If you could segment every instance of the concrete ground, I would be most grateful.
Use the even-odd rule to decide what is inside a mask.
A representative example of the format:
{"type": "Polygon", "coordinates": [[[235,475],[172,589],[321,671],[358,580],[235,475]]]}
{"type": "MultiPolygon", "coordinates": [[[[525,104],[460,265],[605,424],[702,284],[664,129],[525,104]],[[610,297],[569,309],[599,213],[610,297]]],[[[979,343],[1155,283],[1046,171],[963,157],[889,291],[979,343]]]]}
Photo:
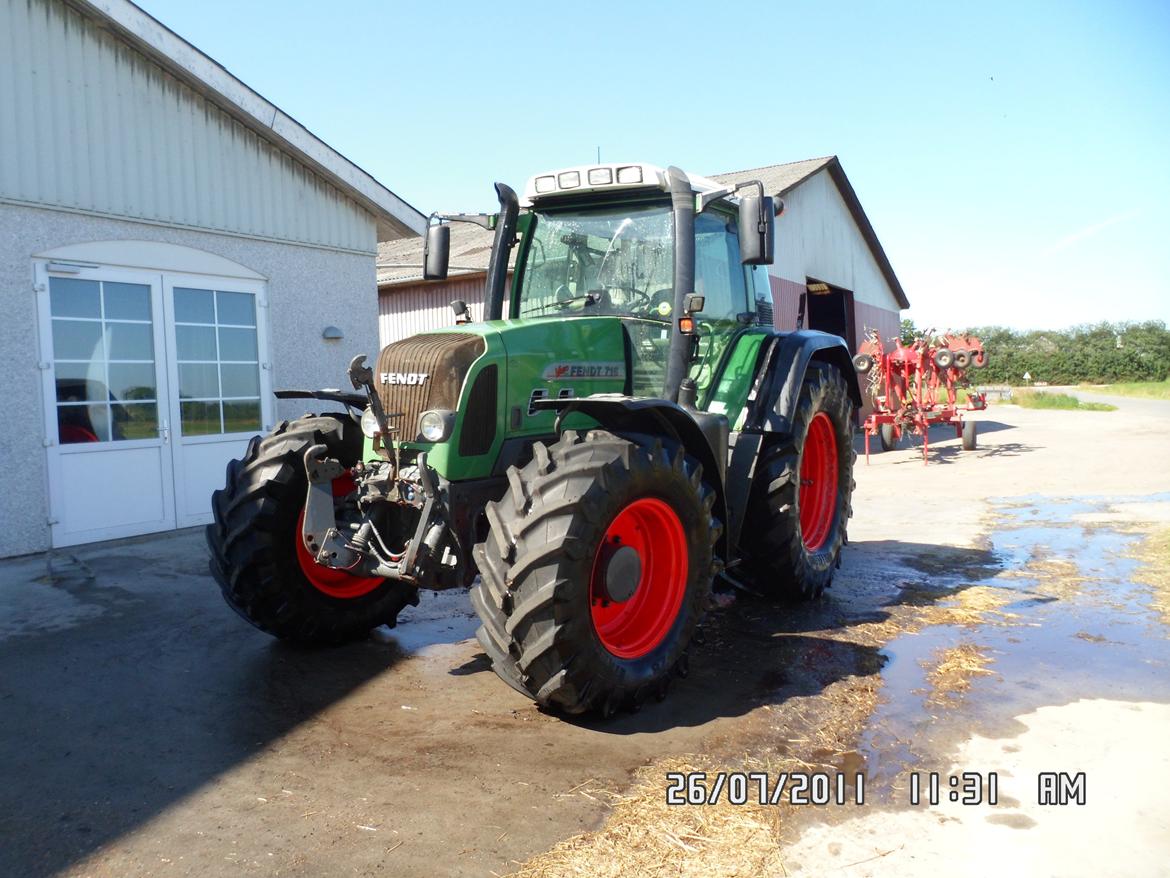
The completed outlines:
{"type": "Polygon", "coordinates": [[[315,653],[288,648],[247,626],[227,609],[207,574],[201,533],[180,532],[0,562],[0,875],[471,875],[504,874],[572,834],[604,826],[608,808],[592,789],[622,790],[635,769],[670,755],[801,746],[786,712],[798,708],[822,725],[852,718],[851,764],[867,773],[873,804],[850,812],[799,812],[784,825],[782,853],[786,872],[917,875],[949,867],[961,874],[985,874],[991,849],[1007,845],[1026,874],[1157,874],[1170,859],[1170,824],[1163,815],[1170,765],[1159,736],[1170,704],[1170,619],[1158,617],[1130,556],[1150,528],[1170,524],[1170,404],[1115,400],[1118,412],[1043,412],[998,405],[982,416],[979,451],[963,452],[941,433],[932,439],[929,466],[910,448],[858,460],[852,538],[832,590],[812,607],[777,608],[738,592],[714,613],[688,679],[678,681],[666,701],[612,721],[565,721],[542,713],[494,677],[471,635],[476,624],[463,594],[426,595],[397,628],[352,646],[315,653]],[[1002,771],[1000,807],[909,809],[905,792],[911,772],[1002,771]],[[1037,769],[1087,772],[1089,801],[1080,811],[1039,807],[1031,790],[1037,769]],[[832,696],[860,680],[878,694],[864,703],[832,696]],[[960,614],[972,595],[997,596],[991,613],[960,614]]]}

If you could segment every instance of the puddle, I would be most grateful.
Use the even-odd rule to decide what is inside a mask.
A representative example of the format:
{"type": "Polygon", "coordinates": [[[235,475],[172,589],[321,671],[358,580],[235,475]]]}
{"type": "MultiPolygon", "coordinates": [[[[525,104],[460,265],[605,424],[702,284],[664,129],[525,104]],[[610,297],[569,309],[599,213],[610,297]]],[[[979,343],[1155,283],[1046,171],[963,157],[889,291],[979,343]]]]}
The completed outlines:
{"type": "MultiPolygon", "coordinates": [[[[858,747],[865,760],[869,790],[881,801],[902,790],[908,771],[945,765],[946,757],[956,744],[976,734],[992,737],[1017,735],[1022,729],[1012,718],[1044,706],[1096,698],[1170,703],[1170,630],[1153,608],[1150,587],[1133,581],[1138,562],[1129,556],[1141,537],[1080,519],[1108,514],[1115,503],[1162,500],[1157,498],[1014,499],[997,504],[999,526],[987,546],[998,564],[969,581],[946,578],[928,583],[941,597],[931,606],[941,611],[963,605],[963,593],[977,587],[999,599],[977,623],[929,624],[929,609],[926,627],[896,637],[881,651],[886,658],[880,699],[858,747]],[[950,669],[939,673],[940,660],[950,669]]],[[[995,766],[971,766],[971,770],[992,770],[995,766]]]]}
{"type": "Polygon", "coordinates": [[[447,591],[421,594],[419,607],[407,607],[400,615],[398,624],[394,629],[379,628],[373,633],[374,640],[393,644],[409,655],[422,658],[443,655],[459,647],[462,642],[474,636],[478,621],[463,589],[454,589],[447,591]]]}

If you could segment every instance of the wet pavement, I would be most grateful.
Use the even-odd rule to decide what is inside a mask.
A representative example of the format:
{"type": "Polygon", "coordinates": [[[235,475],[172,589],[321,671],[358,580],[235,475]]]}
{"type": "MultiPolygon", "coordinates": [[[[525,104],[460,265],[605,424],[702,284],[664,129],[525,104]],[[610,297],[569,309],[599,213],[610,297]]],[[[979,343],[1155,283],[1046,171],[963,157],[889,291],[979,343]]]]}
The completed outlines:
{"type": "MultiPolygon", "coordinates": [[[[865,773],[874,823],[849,831],[854,812],[784,814],[785,870],[816,874],[877,855],[859,874],[918,874],[882,842],[894,829],[928,837],[921,824],[900,825],[907,777],[917,769],[991,771],[1069,734],[1073,708],[1110,719],[1116,739],[1131,746],[1136,722],[1097,704],[1152,709],[1170,703],[1168,620],[1135,575],[1134,552],[1147,532],[1170,525],[1170,452],[1163,409],[1094,413],[1033,412],[1005,406],[987,413],[978,453],[959,453],[955,440],[932,439],[930,466],[911,448],[859,461],[851,542],[833,588],[815,605],[779,608],[735,590],[710,616],[685,678],[664,702],[611,721],[567,721],[544,714],[495,678],[471,636],[476,624],[463,594],[426,595],[398,628],[349,647],[316,652],[285,648],[228,612],[208,576],[201,534],[189,531],[0,562],[0,740],[5,782],[0,788],[0,875],[395,874],[504,874],[571,835],[604,827],[610,804],[597,790],[623,791],[639,768],[679,753],[724,761],[778,755],[865,773]]],[[[1023,840],[1042,837],[1043,816],[1011,804],[980,824],[1023,840]]],[[[1161,771],[1154,743],[1127,771],[1161,771]]],[[[1065,749],[1057,768],[1076,768],[1076,752],[1065,749]]]]}
{"type": "Polygon", "coordinates": [[[999,527],[987,539],[989,556],[985,575],[955,580],[945,576],[904,583],[906,587],[943,592],[939,610],[962,605],[963,590],[981,589],[986,609],[961,624],[935,624],[897,636],[883,647],[882,696],[860,742],[876,802],[902,801],[909,773],[939,762],[954,745],[976,734],[1000,738],[1021,730],[1014,718],[1043,706],[1093,698],[1170,703],[1170,626],[1154,609],[1152,588],[1136,578],[1141,533],[1121,531],[1096,523],[1119,505],[1167,504],[1170,497],[1155,495],[1141,498],[1014,499],[991,501],[999,527]],[[964,666],[949,680],[931,681],[931,672],[948,650],[964,649],[964,666]]]}

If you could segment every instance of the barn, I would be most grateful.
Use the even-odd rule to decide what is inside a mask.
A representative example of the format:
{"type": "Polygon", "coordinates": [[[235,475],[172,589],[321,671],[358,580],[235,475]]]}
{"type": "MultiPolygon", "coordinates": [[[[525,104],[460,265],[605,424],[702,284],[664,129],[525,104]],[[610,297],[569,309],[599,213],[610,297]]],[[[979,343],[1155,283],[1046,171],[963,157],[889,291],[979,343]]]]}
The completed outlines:
{"type": "MultiPolygon", "coordinates": [[[[775,326],[788,330],[800,325],[841,335],[855,351],[868,328],[876,329],[884,339],[899,334],[900,312],[910,304],[837,156],[830,156],[715,175],[710,178],[725,184],[760,179],[767,193],[783,198],[786,210],[777,221],[776,259],[770,270],[775,326]]],[[[429,283],[422,280],[422,241],[406,239],[378,244],[379,331],[382,344],[453,322],[449,302],[457,298],[468,302],[474,319],[481,317],[484,285],[493,233],[471,224],[452,223],[451,269],[447,280],[429,283]]]]}
{"type": "Polygon", "coordinates": [[[271,389],[341,382],[352,351],[375,350],[375,255],[378,242],[421,234],[425,217],[212,60],[127,0],[18,0],[0,3],[0,29],[6,48],[0,63],[0,289],[5,317],[0,329],[7,392],[4,491],[0,493],[0,557],[209,522],[211,492],[223,483],[226,462],[241,455],[250,436],[304,410],[304,403],[274,401],[271,389]]]}

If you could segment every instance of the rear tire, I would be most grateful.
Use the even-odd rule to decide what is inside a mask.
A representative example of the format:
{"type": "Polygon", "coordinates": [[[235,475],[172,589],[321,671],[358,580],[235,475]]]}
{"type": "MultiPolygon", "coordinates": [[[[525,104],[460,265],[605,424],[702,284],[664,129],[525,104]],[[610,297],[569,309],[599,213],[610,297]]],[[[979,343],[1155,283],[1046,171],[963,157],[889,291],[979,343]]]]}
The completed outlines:
{"type": "Polygon", "coordinates": [[[532,462],[508,471],[509,490],[500,501],[487,504],[488,536],[472,552],[481,575],[470,596],[482,623],[476,635],[500,678],[538,703],[573,715],[597,709],[608,716],[620,708],[636,708],[648,696],[664,696],[672,673],[686,671],[686,650],[707,602],[713,573],[713,546],[722,528],[712,514],[714,494],[703,482],[701,466],[680,449],[648,437],[624,437],[598,430],[566,433],[551,447],[536,444],[532,462]],[[633,531],[621,551],[634,547],[638,558],[633,595],[603,602],[599,587],[605,572],[597,565],[615,563],[620,540],[609,542],[622,520],[645,513],[644,541],[633,531]]]}
{"type": "Polygon", "coordinates": [[[418,604],[417,588],[394,580],[364,580],[323,567],[315,585],[298,559],[299,525],[308,486],[302,455],[312,445],[325,443],[329,455],[349,468],[361,458],[362,438],[358,426],[345,415],[326,414],[282,422],[268,437],[253,437],[243,458],[228,463],[225,487],[212,495],[214,522],[206,528],[206,540],[211,553],[210,568],[229,606],[254,626],[281,639],[312,645],[336,644],[363,638],[378,625],[394,626],[399,613],[407,604],[418,604]],[[350,587],[331,585],[331,580],[345,583],[352,578],[350,587]]]}
{"type": "Polygon", "coordinates": [[[973,420],[967,420],[963,422],[962,433],[962,446],[963,450],[976,450],[977,446],[977,422],[973,420]]]}
{"type": "Polygon", "coordinates": [[[759,464],[747,513],[743,541],[749,553],[746,562],[757,587],[768,594],[792,600],[808,600],[818,597],[831,583],[842,546],[847,542],[846,525],[851,513],[855,452],[852,445],[852,404],[844,377],[836,368],[824,363],[810,363],[800,394],[791,437],[767,447],[759,464]],[[809,464],[824,457],[828,437],[823,431],[832,428],[831,468],[811,473],[809,464]],[[836,480],[828,494],[818,493],[817,483],[823,484],[832,475],[836,480]],[[801,510],[819,500],[822,514],[810,516],[810,509],[801,510]]]}

